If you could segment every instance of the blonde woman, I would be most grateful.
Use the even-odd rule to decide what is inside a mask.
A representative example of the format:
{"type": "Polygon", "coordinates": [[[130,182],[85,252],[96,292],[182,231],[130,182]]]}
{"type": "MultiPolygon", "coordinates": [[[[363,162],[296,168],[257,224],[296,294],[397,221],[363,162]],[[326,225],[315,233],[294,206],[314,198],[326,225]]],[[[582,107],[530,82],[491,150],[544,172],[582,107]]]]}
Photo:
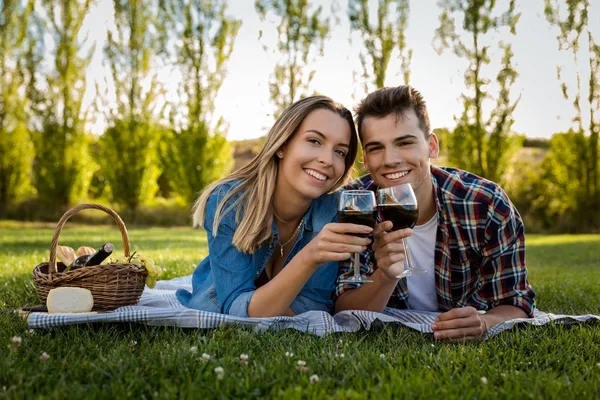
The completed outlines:
{"type": "Polygon", "coordinates": [[[179,301],[190,308],[245,317],[290,316],[311,310],[330,311],[339,261],[349,258],[351,253],[364,251],[370,240],[349,234],[370,234],[371,228],[359,225],[337,223],[337,194],[331,192],[346,182],[356,155],[358,139],[350,111],[325,96],[313,96],[296,102],[283,112],[269,132],[264,147],[248,165],[208,187],[196,202],[194,212],[194,226],[203,226],[207,233],[209,254],[197,267],[193,275],[193,291],[178,290],[179,301]]]}

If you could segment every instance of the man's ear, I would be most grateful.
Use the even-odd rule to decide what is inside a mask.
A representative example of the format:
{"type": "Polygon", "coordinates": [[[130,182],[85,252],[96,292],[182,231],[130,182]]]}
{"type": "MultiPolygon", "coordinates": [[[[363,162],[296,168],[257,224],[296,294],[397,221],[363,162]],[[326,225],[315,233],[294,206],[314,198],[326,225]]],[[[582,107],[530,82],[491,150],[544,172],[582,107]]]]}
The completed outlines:
{"type": "Polygon", "coordinates": [[[435,133],[431,133],[429,137],[428,143],[429,149],[429,158],[437,158],[439,155],[439,141],[435,133]]]}

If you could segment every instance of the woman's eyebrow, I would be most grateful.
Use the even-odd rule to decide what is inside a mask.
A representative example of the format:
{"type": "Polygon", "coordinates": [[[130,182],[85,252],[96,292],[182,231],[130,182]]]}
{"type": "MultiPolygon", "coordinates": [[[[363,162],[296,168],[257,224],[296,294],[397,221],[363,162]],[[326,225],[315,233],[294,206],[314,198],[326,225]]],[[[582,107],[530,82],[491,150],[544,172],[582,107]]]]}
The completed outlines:
{"type": "MultiPolygon", "coordinates": [[[[316,134],[326,140],[328,138],[323,133],[317,130],[313,129],[308,129],[310,130],[305,131],[306,133],[311,132],[316,134]]],[[[350,147],[349,144],[343,143],[339,143],[338,146],[342,146],[348,148],[350,147]]]]}

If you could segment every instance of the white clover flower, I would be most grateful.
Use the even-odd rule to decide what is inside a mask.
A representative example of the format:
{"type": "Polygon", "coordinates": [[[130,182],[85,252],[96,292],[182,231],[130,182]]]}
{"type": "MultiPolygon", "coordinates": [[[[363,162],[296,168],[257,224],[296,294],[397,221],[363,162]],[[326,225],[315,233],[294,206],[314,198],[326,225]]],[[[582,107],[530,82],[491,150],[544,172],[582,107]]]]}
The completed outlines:
{"type": "Polygon", "coordinates": [[[245,366],[248,365],[248,358],[249,358],[247,354],[241,354],[240,357],[240,364],[245,366]]]}
{"type": "Polygon", "coordinates": [[[287,357],[294,357],[294,353],[292,352],[286,352],[285,355],[287,357]]]}
{"type": "Polygon", "coordinates": [[[14,347],[17,347],[21,345],[22,343],[22,338],[18,336],[14,336],[13,338],[12,336],[11,342],[14,347]]]}
{"type": "Polygon", "coordinates": [[[190,347],[189,351],[193,354],[195,354],[199,351],[198,350],[197,346],[194,346],[190,347]]]}
{"type": "Polygon", "coordinates": [[[27,336],[30,337],[34,335],[35,331],[33,329],[29,329],[26,333],[27,336]]]}
{"type": "Polygon", "coordinates": [[[302,360],[298,360],[297,363],[297,367],[296,367],[298,371],[303,372],[309,371],[308,370],[308,368],[306,366],[306,362],[302,360]]]}
{"type": "Polygon", "coordinates": [[[379,356],[379,357],[381,360],[385,360],[386,357],[385,354],[381,353],[379,356]]]}
{"type": "Polygon", "coordinates": [[[210,360],[211,358],[211,356],[209,354],[205,353],[202,354],[202,359],[206,361],[210,360]]]}
{"type": "Polygon", "coordinates": [[[131,342],[130,340],[129,347],[132,349],[136,346],[138,342],[134,340],[132,340],[131,342]]]}
{"type": "Polygon", "coordinates": [[[224,370],[223,368],[219,366],[214,369],[214,371],[216,375],[218,380],[222,380],[224,376],[224,370]]]}
{"type": "Polygon", "coordinates": [[[481,381],[483,385],[487,385],[488,383],[488,381],[486,377],[481,377],[481,381]]]}
{"type": "Polygon", "coordinates": [[[49,359],[51,357],[45,352],[43,352],[40,357],[40,360],[45,361],[49,359]]]}
{"type": "Polygon", "coordinates": [[[309,379],[310,381],[310,383],[315,383],[319,382],[320,379],[319,379],[318,375],[314,374],[312,375],[311,375],[309,379]]]}

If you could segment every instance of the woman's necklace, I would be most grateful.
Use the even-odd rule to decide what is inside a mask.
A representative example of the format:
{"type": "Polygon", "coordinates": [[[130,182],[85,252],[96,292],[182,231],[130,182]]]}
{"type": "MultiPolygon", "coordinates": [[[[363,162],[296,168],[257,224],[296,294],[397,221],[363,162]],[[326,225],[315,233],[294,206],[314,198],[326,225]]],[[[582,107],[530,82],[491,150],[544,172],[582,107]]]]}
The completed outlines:
{"type": "Polygon", "coordinates": [[[273,209],[273,213],[276,218],[277,219],[281,222],[286,223],[284,224],[288,224],[292,222],[293,221],[286,221],[281,218],[276,212],[274,208],[273,209]]]}
{"type": "Polygon", "coordinates": [[[288,239],[285,243],[281,244],[279,240],[278,240],[276,244],[280,246],[280,253],[281,257],[283,257],[284,249],[284,247],[292,241],[296,236],[299,230],[302,225],[304,218],[302,218],[302,219],[292,235],[289,240],[288,239]]]}

